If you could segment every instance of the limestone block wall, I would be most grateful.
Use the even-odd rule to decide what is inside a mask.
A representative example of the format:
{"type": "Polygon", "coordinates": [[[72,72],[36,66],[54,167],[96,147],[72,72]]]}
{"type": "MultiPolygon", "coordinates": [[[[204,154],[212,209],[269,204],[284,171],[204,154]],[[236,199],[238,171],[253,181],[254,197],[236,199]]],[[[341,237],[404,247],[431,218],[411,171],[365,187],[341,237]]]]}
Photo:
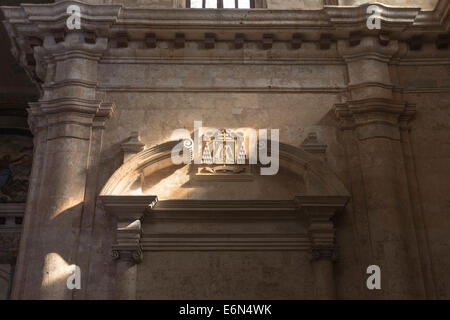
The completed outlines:
{"type": "MultiPolygon", "coordinates": [[[[183,128],[191,131],[195,120],[203,120],[203,125],[220,128],[280,128],[280,142],[301,150],[308,134],[314,132],[326,149],[323,153],[310,155],[305,167],[318,165],[330,170],[351,196],[342,213],[326,224],[336,236],[337,253],[333,248],[318,255],[267,253],[263,256],[271,261],[258,269],[252,261],[263,259],[262,255],[240,256],[196,253],[201,268],[233,270],[228,262],[245,263],[250,273],[271,275],[278,294],[300,299],[314,294],[305,275],[325,270],[327,275],[322,296],[344,298],[448,298],[450,294],[447,212],[448,208],[448,111],[450,83],[447,42],[438,36],[444,29],[428,33],[424,39],[417,40],[416,20],[424,21],[437,29],[441,22],[439,15],[408,10],[394,25],[388,37],[375,31],[354,35],[354,28],[364,28],[364,15],[357,9],[326,8],[321,11],[283,11],[225,12],[220,20],[209,12],[203,16],[196,10],[130,10],[104,6],[92,9],[91,17],[109,17],[93,21],[98,32],[93,42],[85,30],[66,34],[61,40],[54,32],[46,11],[33,10],[34,20],[29,22],[24,8],[6,9],[10,36],[22,39],[17,44],[18,59],[43,83],[44,93],[39,101],[30,105],[30,121],[35,137],[32,178],[13,294],[15,298],[54,298],[58,299],[176,297],[189,294],[189,287],[198,281],[191,276],[197,269],[186,270],[183,291],[169,290],[153,280],[163,271],[168,254],[138,250],[121,259],[119,250],[110,250],[116,244],[121,217],[112,216],[99,196],[105,184],[118,172],[124,171],[122,145],[136,130],[147,149],[126,163],[141,166],[141,156],[168,141],[173,130],[183,128]],[[379,264],[383,271],[383,291],[368,291],[365,285],[367,265],[379,264]],[[82,290],[71,292],[64,287],[71,263],[83,269],[82,290]],[[299,265],[299,274],[283,276],[287,291],[278,286],[280,261],[290,270],[299,265]],[[33,49],[34,65],[24,58],[30,49],[29,37],[46,36],[33,49]],[[37,19],[45,32],[27,34],[37,19]],[[116,15],[128,23],[115,25],[116,15]],[[302,39],[300,47],[295,35],[300,29],[302,39]],[[216,36],[205,35],[205,26],[216,36]],[[149,289],[139,283],[156,285],[149,289]],[[40,234],[48,234],[42,242],[40,234]]],[[[311,180],[285,171],[263,183],[233,184],[224,187],[212,182],[212,187],[191,183],[181,168],[156,170],[159,187],[147,179],[145,172],[125,188],[124,195],[154,196],[157,191],[166,199],[207,200],[220,191],[219,200],[284,200],[312,189],[316,195],[323,195],[328,179],[311,180]]],[[[221,278],[217,286],[195,297],[224,297],[235,289],[236,282],[221,278]]],[[[156,226],[176,233],[199,232],[196,226],[175,221],[175,226],[148,223],[143,217],[144,233],[156,226]]],[[[267,297],[260,288],[251,283],[247,292],[267,297]]],[[[166,264],[180,277],[175,258],[166,264]]],[[[202,225],[202,232],[219,229],[211,223],[202,225]]],[[[56,5],[55,16],[66,8],[56,5]]],[[[140,229],[136,228],[136,240],[140,242],[140,229]]],[[[246,223],[237,227],[248,232],[246,223]]],[[[387,16],[396,12],[387,8],[387,16]]]]}

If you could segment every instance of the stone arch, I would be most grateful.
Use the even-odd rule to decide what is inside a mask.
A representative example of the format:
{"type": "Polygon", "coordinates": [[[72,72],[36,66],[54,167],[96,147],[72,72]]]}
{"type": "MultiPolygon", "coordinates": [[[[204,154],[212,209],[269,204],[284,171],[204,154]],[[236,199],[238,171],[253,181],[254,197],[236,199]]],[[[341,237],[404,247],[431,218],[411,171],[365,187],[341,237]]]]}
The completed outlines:
{"type": "MultiPolygon", "coordinates": [[[[343,184],[333,171],[320,159],[313,155],[301,149],[285,143],[280,143],[280,168],[284,168],[302,177],[305,184],[305,190],[304,195],[311,196],[348,196],[349,193],[343,184]]],[[[181,141],[170,141],[146,149],[132,157],[121,166],[110,178],[104,186],[100,194],[102,196],[117,195],[133,195],[130,191],[133,185],[141,179],[142,174],[146,169],[146,172],[174,166],[171,161],[171,150],[181,141]]]]}

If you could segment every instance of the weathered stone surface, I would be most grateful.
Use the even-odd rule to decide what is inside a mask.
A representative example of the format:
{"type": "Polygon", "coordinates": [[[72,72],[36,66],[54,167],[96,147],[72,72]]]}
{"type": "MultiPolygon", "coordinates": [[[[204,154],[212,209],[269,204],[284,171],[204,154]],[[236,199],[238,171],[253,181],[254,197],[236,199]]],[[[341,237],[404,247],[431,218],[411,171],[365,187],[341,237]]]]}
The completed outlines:
{"type": "MultiPolygon", "coordinates": [[[[435,45],[449,22],[440,16],[450,5],[440,1],[435,11],[383,6],[382,19],[389,19],[381,40],[377,33],[351,33],[365,28],[365,11],[355,7],[323,6],[322,1],[267,1],[268,8],[300,10],[166,10],[184,5],[176,1],[154,1],[149,8],[136,8],[142,1],[125,1],[130,8],[115,5],[124,1],[91,1],[81,7],[91,12],[81,21],[91,27],[87,36],[83,30],[69,33],[60,39],[48,31],[60,27],[50,18],[65,12],[65,0],[50,6],[34,6],[32,21],[29,7],[4,8],[9,35],[16,38],[17,59],[43,81],[41,100],[30,104],[30,122],[35,138],[33,170],[13,293],[15,299],[40,298],[73,299],[104,298],[126,299],[173,298],[255,299],[350,298],[450,298],[448,218],[449,187],[448,109],[450,84],[448,51],[435,45]],[[260,164],[246,166],[250,171],[219,172],[212,170],[200,177],[194,165],[174,165],[170,159],[174,129],[185,129],[193,133],[195,120],[207,127],[247,132],[251,129],[280,129],[280,170],[276,176],[259,175],[260,164]],[[376,292],[366,289],[367,267],[374,264],[382,266],[382,291],[376,292]],[[72,292],[64,286],[72,263],[82,269],[82,289],[72,292]],[[420,45],[411,50],[410,40],[426,31],[420,45]],[[33,47],[36,66],[25,63],[29,47],[33,47]],[[42,42],[25,40],[43,35],[42,42]]],[[[366,1],[340,1],[339,5],[358,5],[366,1]]],[[[427,1],[422,8],[431,9],[437,1],[427,1]]],[[[404,1],[384,1],[388,4],[404,6],[404,1]]]]}

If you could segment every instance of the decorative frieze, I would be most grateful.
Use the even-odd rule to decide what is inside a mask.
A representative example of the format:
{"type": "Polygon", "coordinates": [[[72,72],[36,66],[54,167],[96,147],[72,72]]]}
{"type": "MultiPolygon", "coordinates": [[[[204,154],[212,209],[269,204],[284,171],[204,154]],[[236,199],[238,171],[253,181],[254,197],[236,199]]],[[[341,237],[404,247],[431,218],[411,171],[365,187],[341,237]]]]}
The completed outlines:
{"type": "MultiPolygon", "coordinates": [[[[316,43],[319,50],[329,50],[334,39],[342,39],[345,34],[352,46],[358,46],[358,38],[353,32],[360,29],[363,34],[374,34],[367,31],[366,23],[367,15],[366,11],[356,7],[326,6],[320,10],[299,10],[278,12],[269,10],[221,10],[221,19],[216,19],[214,15],[207,14],[202,10],[171,10],[142,8],[138,10],[117,5],[95,5],[79,4],[81,12],[90,12],[81,16],[81,29],[67,31],[65,20],[58,18],[66,15],[67,1],[61,1],[51,5],[35,5],[3,8],[6,17],[5,26],[11,38],[15,38],[12,50],[18,59],[40,86],[45,77],[47,59],[40,54],[33,59],[31,54],[46,43],[63,44],[70,33],[83,34],[85,45],[97,45],[100,39],[106,43],[108,52],[123,48],[128,48],[128,41],[142,42],[148,53],[140,52],[141,55],[150,54],[154,49],[159,47],[159,42],[173,42],[175,50],[185,48],[187,41],[204,41],[205,46],[191,47],[200,50],[217,50],[225,41],[233,44],[227,48],[242,49],[246,41],[262,41],[261,50],[273,49],[277,47],[284,48],[283,42],[293,49],[301,49],[304,43],[316,43]],[[203,37],[205,28],[217,37],[203,37]],[[173,28],[172,21],[178,21],[174,33],[166,31],[173,28]],[[278,39],[279,27],[286,35],[278,39]],[[299,29],[305,30],[301,37],[297,34],[299,29]],[[255,20],[259,28],[254,29],[255,20]],[[124,32],[124,25],[128,26],[124,32]],[[110,47],[109,42],[115,44],[110,47]]],[[[380,18],[384,29],[378,33],[380,44],[387,46],[391,39],[411,39],[405,42],[423,56],[427,56],[415,37],[420,36],[425,28],[430,27],[435,34],[428,33],[422,43],[433,42],[440,49],[447,48],[445,37],[439,35],[447,32],[445,28],[446,22],[440,19],[447,7],[440,4],[435,11],[421,11],[415,8],[398,8],[381,6],[380,18]]],[[[283,56],[281,51],[276,55],[263,57],[269,60],[283,56]]],[[[186,57],[197,54],[191,49],[186,57]]],[[[126,55],[129,50],[116,50],[126,55]]],[[[285,50],[285,55],[289,56],[289,51],[285,50]]],[[[72,50],[78,50],[73,45],[72,50]]],[[[67,47],[66,52],[72,51],[67,47]]]]}

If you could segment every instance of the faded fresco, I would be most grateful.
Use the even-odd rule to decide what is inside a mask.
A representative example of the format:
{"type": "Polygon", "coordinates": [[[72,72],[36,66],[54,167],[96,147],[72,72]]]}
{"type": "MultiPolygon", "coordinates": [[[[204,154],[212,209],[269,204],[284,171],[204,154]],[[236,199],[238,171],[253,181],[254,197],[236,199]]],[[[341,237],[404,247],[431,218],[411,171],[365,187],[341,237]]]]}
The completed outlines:
{"type": "Polygon", "coordinates": [[[0,203],[13,202],[26,202],[26,198],[31,170],[32,161],[33,141],[31,137],[5,134],[0,136],[0,203]]]}

